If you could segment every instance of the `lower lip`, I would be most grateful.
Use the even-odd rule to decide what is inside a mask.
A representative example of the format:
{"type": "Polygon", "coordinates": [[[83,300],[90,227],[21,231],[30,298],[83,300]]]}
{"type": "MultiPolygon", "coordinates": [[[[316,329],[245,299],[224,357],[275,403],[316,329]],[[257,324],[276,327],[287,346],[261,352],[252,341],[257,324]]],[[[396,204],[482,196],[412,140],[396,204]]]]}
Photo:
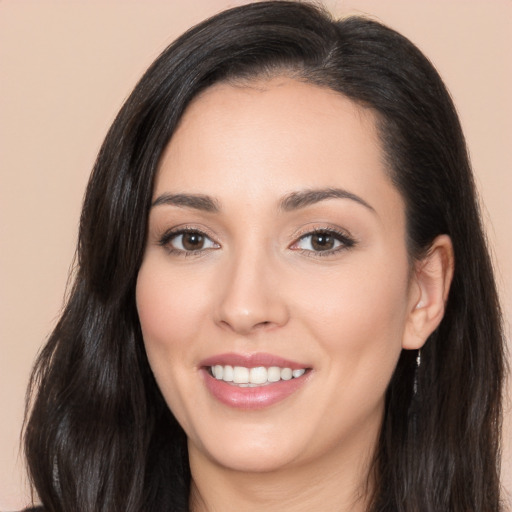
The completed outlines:
{"type": "Polygon", "coordinates": [[[300,389],[304,383],[308,380],[309,372],[298,378],[293,378],[287,381],[280,381],[262,386],[252,387],[241,387],[224,382],[215,378],[204,368],[202,371],[206,387],[213,396],[222,403],[231,407],[239,409],[262,409],[268,407],[286,399],[300,389]]]}

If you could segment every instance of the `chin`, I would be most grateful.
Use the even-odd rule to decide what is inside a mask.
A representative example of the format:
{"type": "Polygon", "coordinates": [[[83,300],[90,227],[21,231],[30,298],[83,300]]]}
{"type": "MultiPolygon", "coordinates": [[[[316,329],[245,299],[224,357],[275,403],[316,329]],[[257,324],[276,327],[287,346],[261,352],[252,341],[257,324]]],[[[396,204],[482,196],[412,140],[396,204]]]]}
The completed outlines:
{"type": "Polygon", "coordinates": [[[214,464],[236,472],[255,472],[260,473],[277,471],[288,467],[298,461],[304,452],[304,444],[298,439],[275,432],[270,436],[268,432],[264,434],[254,432],[259,429],[240,429],[234,433],[226,432],[218,437],[214,432],[210,431],[210,435],[202,436],[203,440],[197,443],[189,435],[189,453],[190,457],[206,458],[213,462],[214,464]]]}

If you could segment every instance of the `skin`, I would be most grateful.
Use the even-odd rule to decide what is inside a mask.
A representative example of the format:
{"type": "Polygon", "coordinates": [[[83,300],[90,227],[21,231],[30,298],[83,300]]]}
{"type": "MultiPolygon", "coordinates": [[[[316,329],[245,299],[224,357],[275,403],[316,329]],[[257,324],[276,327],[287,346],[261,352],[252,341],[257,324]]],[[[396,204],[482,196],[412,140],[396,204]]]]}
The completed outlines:
{"type": "Polygon", "coordinates": [[[154,188],[154,201],[166,194],[197,194],[211,197],[219,211],[204,211],[188,204],[154,204],[150,212],[148,241],[137,284],[137,305],[149,362],[166,401],[187,434],[192,475],[191,510],[277,510],[363,510],[371,481],[367,476],[382,421],[385,392],[402,348],[419,348],[441,320],[453,263],[449,238],[440,236],[426,260],[411,265],[406,249],[404,201],[388,177],[372,114],[335,92],[280,76],[271,80],[244,84],[218,84],[206,90],[189,105],[161,160],[154,188]],[[216,400],[205,387],[200,361],[227,352],[246,354],[265,351],[310,367],[307,382],[288,398],[262,409],[248,411],[230,407],[216,400]],[[337,187],[367,203],[351,198],[327,198],[300,208],[284,209],[281,201],[292,193],[337,187]],[[207,235],[202,251],[184,252],[179,234],[160,243],[165,232],[185,227],[207,235]],[[334,253],[314,249],[310,233],[315,229],[337,231],[353,242],[336,241],[334,253]]]}

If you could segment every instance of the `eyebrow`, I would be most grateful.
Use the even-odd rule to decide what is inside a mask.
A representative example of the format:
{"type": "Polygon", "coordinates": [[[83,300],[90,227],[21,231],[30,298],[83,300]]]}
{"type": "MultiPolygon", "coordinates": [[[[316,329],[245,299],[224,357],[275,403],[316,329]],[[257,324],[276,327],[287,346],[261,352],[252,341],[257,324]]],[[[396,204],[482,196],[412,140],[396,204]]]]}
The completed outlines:
{"type": "Polygon", "coordinates": [[[150,205],[153,207],[161,205],[171,205],[181,207],[185,207],[212,213],[218,213],[220,209],[218,202],[209,196],[198,194],[162,194],[150,205]]]}
{"type": "Polygon", "coordinates": [[[280,203],[280,209],[287,211],[297,210],[328,199],[348,199],[356,202],[360,204],[375,213],[376,213],[374,208],[362,198],[346,190],[338,188],[327,188],[323,189],[317,189],[294,192],[283,198],[280,203]]]}
{"type": "MultiPolygon", "coordinates": [[[[285,196],[279,203],[279,209],[287,212],[301,209],[325,200],[332,199],[348,199],[356,202],[375,213],[375,209],[363,199],[355,194],[340,188],[325,188],[323,189],[316,189],[293,192],[285,196]]],[[[218,213],[221,209],[217,200],[207,195],[199,194],[174,194],[164,193],[153,202],[151,206],[167,205],[190,208],[211,213],[218,213]]]]}

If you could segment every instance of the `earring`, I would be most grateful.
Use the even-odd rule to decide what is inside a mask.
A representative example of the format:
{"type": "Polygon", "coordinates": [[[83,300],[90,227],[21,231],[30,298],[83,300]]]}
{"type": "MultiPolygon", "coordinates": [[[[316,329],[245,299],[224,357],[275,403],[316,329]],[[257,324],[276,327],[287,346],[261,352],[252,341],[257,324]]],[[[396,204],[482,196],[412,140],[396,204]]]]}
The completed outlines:
{"type": "Polygon", "coordinates": [[[421,363],[421,349],[418,349],[418,351],[416,359],[416,365],[414,377],[413,388],[413,392],[415,396],[417,395],[418,391],[418,373],[421,363]]]}

